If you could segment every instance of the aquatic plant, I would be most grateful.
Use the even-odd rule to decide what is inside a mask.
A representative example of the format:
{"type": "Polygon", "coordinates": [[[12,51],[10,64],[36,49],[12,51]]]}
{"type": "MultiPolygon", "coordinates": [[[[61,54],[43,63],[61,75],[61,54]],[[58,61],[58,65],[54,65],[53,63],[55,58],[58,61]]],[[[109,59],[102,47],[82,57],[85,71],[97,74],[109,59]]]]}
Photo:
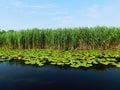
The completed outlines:
{"type": "MultiPolygon", "coordinates": [[[[90,27],[70,28],[66,28],[60,29],[62,28],[54,29],[36,29],[38,28],[24,30],[14,31],[15,30],[4,31],[0,31],[0,47],[8,48],[23,49],[29,49],[33,48],[33,49],[37,48],[42,49],[58,49],[65,50],[82,49],[107,49],[116,48],[120,49],[120,28],[114,27],[101,27],[97,26],[99,27],[90,27]]],[[[83,52],[86,54],[87,54],[87,52],[83,52]]],[[[109,56],[104,56],[107,57],[109,56]]]]}
{"type": "Polygon", "coordinates": [[[103,51],[99,50],[66,50],[68,51],[63,50],[59,50],[45,49],[5,49],[1,48],[0,51],[0,62],[7,61],[12,61],[10,60],[17,61],[21,61],[25,63],[25,64],[34,65],[43,66],[47,64],[49,64],[61,66],[66,66],[75,68],[84,67],[92,67],[92,66],[100,64],[105,65],[111,65],[116,67],[120,67],[120,50],[101,50],[103,51]]]}

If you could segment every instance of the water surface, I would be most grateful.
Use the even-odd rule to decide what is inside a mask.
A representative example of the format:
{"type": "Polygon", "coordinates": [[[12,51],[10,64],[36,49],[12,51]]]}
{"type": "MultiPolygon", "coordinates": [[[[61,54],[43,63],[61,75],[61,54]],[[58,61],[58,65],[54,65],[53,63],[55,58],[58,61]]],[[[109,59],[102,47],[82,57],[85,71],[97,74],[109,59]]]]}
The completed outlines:
{"type": "Polygon", "coordinates": [[[120,90],[120,69],[116,68],[104,67],[87,68],[89,69],[81,68],[77,69],[69,68],[62,68],[50,65],[47,65],[43,67],[38,67],[29,65],[29,66],[14,62],[2,62],[4,63],[0,63],[0,90],[52,90],[50,89],[55,90],[120,90]]]}

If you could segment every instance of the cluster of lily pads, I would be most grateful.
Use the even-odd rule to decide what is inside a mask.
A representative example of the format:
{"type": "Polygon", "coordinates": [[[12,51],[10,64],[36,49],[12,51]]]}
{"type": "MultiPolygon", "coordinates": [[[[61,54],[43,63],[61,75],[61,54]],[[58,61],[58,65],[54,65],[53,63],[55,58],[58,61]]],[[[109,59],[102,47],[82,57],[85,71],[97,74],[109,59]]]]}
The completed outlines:
{"type": "Polygon", "coordinates": [[[116,67],[119,67],[120,69],[120,52],[119,48],[118,50],[59,50],[43,49],[0,49],[0,59],[1,63],[3,61],[9,61],[13,60],[22,61],[26,64],[34,65],[43,66],[47,64],[49,64],[61,66],[66,66],[75,68],[84,67],[91,67],[98,64],[108,65],[112,65],[116,67]]]}

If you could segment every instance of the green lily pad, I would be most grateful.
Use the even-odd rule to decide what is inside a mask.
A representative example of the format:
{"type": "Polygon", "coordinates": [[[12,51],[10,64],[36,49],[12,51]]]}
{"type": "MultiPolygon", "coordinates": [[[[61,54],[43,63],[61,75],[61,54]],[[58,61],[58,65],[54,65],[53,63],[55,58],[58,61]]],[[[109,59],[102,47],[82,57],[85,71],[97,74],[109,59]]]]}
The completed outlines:
{"type": "Polygon", "coordinates": [[[29,61],[25,61],[25,64],[31,64],[31,62],[29,61]]]}
{"type": "Polygon", "coordinates": [[[101,64],[108,65],[111,63],[109,62],[104,62],[101,64]]]}
{"type": "Polygon", "coordinates": [[[56,62],[52,62],[49,64],[56,65],[56,62]]]}
{"type": "Polygon", "coordinates": [[[119,63],[115,66],[118,68],[120,68],[120,63],[119,63]]]}
{"type": "Polygon", "coordinates": [[[40,62],[37,62],[37,65],[40,66],[44,66],[44,64],[40,62]]]}
{"type": "Polygon", "coordinates": [[[60,62],[57,62],[57,65],[62,65],[63,67],[64,63],[60,62]]]}

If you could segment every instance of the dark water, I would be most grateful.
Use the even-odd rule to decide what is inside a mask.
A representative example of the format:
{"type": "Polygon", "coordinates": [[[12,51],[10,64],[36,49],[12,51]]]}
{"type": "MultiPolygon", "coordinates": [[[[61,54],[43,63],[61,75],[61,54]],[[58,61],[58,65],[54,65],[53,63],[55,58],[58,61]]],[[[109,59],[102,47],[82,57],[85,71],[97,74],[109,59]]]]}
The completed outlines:
{"type": "Polygon", "coordinates": [[[120,90],[120,69],[114,68],[103,67],[100,69],[101,65],[100,67],[86,69],[82,68],[80,69],[64,68],[60,68],[55,66],[47,65],[43,67],[29,66],[28,66],[21,64],[16,63],[2,62],[4,63],[0,63],[0,90],[120,90]]]}

